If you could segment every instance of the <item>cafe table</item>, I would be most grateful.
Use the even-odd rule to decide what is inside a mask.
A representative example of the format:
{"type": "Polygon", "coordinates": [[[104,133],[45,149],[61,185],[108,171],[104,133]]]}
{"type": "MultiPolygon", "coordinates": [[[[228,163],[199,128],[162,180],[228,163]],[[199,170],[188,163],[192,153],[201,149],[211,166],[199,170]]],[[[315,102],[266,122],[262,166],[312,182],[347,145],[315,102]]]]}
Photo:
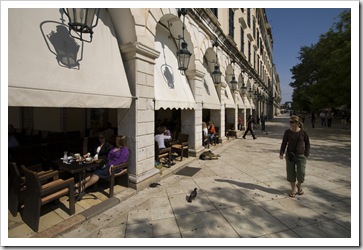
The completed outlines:
{"type": "MultiPolygon", "coordinates": [[[[78,195],[76,200],[78,201],[82,199],[82,197],[86,194],[84,189],[83,191],[82,188],[82,182],[86,177],[88,170],[92,170],[97,168],[101,160],[94,160],[89,162],[85,161],[81,161],[79,162],[72,160],[71,161],[66,163],[61,160],[58,160],[59,165],[58,163],[59,168],[73,175],[78,175],[78,195]]],[[[93,195],[94,199],[96,199],[97,198],[93,195]]]]}

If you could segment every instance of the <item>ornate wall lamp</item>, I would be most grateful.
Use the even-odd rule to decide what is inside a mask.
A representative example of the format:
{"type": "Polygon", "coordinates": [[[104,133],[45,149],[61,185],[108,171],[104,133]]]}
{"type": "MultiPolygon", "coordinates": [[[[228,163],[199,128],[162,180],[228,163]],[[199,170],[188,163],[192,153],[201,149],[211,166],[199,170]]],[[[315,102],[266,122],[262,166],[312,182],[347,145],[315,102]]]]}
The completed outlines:
{"type": "Polygon", "coordinates": [[[251,98],[252,98],[254,94],[253,93],[252,87],[251,86],[248,92],[248,96],[251,98]]]}
{"type": "Polygon", "coordinates": [[[237,90],[237,86],[238,82],[236,80],[234,67],[235,63],[235,61],[233,58],[231,62],[233,70],[232,79],[230,82],[232,91],[233,91],[237,90]]]}
{"type": "Polygon", "coordinates": [[[259,100],[260,96],[259,91],[258,93],[258,88],[254,93],[253,95],[255,99],[255,100],[259,100]]]}
{"type": "Polygon", "coordinates": [[[247,93],[247,88],[245,84],[246,83],[243,83],[241,89],[242,96],[245,96],[247,93]]]}
{"type": "Polygon", "coordinates": [[[93,28],[97,26],[98,22],[99,14],[99,10],[101,9],[89,8],[66,8],[68,9],[63,9],[64,12],[67,16],[69,20],[68,27],[69,25],[69,32],[70,36],[71,36],[82,41],[89,42],[93,41],[92,40],[93,32],[93,28]],[[84,40],[83,38],[83,34],[87,34],[91,35],[89,40],[84,40]],[[73,30],[77,35],[78,36],[73,36],[71,31],[73,30]],[[94,19],[96,15],[96,19],[94,24],[94,19]]]}
{"type": "Polygon", "coordinates": [[[219,84],[221,83],[222,71],[221,73],[220,68],[218,62],[218,45],[219,47],[217,40],[213,43],[213,47],[216,47],[216,58],[214,70],[212,73],[212,77],[214,84],[219,84]]]}
{"type": "Polygon", "coordinates": [[[185,20],[185,16],[187,13],[188,9],[186,8],[182,8],[178,9],[178,17],[183,16],[182,35],[182,37],[180,37],[177,39],[175,40],[179,40],[179,50],[177,51],[178,67],[178,71],[179,69],[183,75],[188,68],[190,58],[192,54],[187,48],[188,45],[184,38],[184,33],[185,25],[184,27],[185,20]]]}

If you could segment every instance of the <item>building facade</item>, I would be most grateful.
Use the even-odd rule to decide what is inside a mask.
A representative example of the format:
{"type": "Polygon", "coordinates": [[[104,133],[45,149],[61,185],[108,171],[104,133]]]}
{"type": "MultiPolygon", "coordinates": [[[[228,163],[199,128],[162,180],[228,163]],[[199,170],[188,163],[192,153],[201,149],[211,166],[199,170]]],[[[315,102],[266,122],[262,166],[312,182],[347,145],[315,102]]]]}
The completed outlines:
{"type": "Polygon", "coordinates": [[[212,121],[218,129],[222,142],[228,129],[236,129],[239,117],[246,124],[246,116],[251,115],[257,118],[262,112],[271,118],[280,113],[281,90],[278,76],[273,60],[273,36],[264,9],[239,8],[205,9],[192,8],[182,15],[181,9],[137,8],[123,8],[99,9],[97,22],[91,41],[82,41],[71,36],[68,30],[68,20],[64,9],[9,9],[9,40],[8,121],[17,128],[28,131],[80,131],[82,137],[89,137],[93,130],[107,122],[116,127],[117,133],[127,136],[130,150],[129,169],[129,181],[132,188],[141,189],[160,179],[159,170],[154,167],[154,129],[161,124],[168,124],[173,132],[189,134],[189,153],[196,156],[204,150],[202,143],[202,121],[212,121]],[[186,42],[191,55],[187,70],[179,70],[177,55],[182,42],[186,42]],[[216,65],[220,69],[222,80],[216,84],[213,80],[216,65]]]}

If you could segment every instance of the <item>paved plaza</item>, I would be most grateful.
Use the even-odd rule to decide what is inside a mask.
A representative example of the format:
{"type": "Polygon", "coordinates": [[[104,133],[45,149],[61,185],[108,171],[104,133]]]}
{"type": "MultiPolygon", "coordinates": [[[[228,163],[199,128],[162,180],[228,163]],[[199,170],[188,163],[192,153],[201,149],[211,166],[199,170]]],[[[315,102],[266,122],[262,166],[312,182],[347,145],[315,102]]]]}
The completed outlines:
{"type": "Polygon", "coordinates": [[[357,245],[358,215],[352,209],[351,198],[353,193],[357,198],[354,205],[359,206],[359,194],[352,189],[352,176],[351,168],[359,166],[351,163],[351,129],[341,129],[336,120],[332,128],[321,127],[318,122],[313,130],[307,120],[305,127],[309,134],[311,145],[311,154],[307,163],[307,173],[303,187],[305,193],[294,198],[289,197],[290,187],[285,175],[285,160],[279,160],[279,150],[283,133],[288,127],[288,116],[282,116],[266,123],[267,135],[257,129],[257,141],[250,134],[243,140],[240,132],[238,138],[225,141],[222,145],[210,149],[221,157],[217,160],[201,160],[191,157],[183,161],[183,165],[162,171],[160,186],[139,191],[121,192],[114,197],[115,204],[109,201],[110,205],[100,213],[79,213],[48,229],[30,236],[40,241],[39,237],[70,238],[91,238],[83,241],[72,241],[74,245],[113,245],[117,246],[128,245],[225,245],[264,245],[264,239],[280,240],[269,245],[353,245],[352,237],[357,245]],[[191,204],[186,200],[193,188],[197,188],[198,194],[191,204]],[[130,241],[113,239],[108,241],[95,238],[130,238],[130,241]],[[325,241],[307,241],[303,238],[325,239],[325,241]],[[215,242],[216,238],[236,238],[230,241],[223,240],[215,242]],[[169,238],[165,239],[149,239],[145,241],[137,238],[169,238]],[[181,241],[176,238],[189,238],[181,241]],[[288,243],[292,238],[295,243],[288,243]],[[190,240],[198,237],[198,241],[190,240]]]}

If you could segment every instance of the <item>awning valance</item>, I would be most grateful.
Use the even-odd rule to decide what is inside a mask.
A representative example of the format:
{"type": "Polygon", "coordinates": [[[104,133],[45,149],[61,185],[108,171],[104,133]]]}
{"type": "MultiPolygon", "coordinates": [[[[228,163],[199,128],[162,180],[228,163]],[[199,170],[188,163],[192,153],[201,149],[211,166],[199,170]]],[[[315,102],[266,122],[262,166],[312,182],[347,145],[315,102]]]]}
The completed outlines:
{"type": "Polygon", "coordinates": [[[238,109],[244,109],[245,107],[245,105],[239,93],[237,94],[236,95],[236,104],[238,105],[238,109]]]}
{"type": "Polygon", "coordinates": [[[256,109],[254,103],[254,101],[253,100],[249,100],[250,102],[251,109],[256,109]]]}
{"type": "Polygon", "coordinates": [[[82,42],[68,35],[68,26],[58,21],[61,17],[59,9],[26,9],[9,9],[9,45],[8,106],[58,107],[103,108],[130,108],[132,98],[117,40],[113,33],[113,26],[107,11],[101,10],[98,24],[94,31],[93,41],[90,43],[82,42]]]}
{"type": "Polygon", "coordinates": [[[228,84],[226,84],[225,97],[226,97],[225,100],[225,107],[228,108],[235,108],[235,106],[236,106],[234,101],[233,98],[231,91],[228,84]]]}
{"type": "Polygon", "coordinates": [[[205,71],[204,82],[202,88],[202,93],[203,109],[206,109],[219,110],[221,107],[220,101],[215,87],[213,81],[213,80],[209,72],[208,72],[206,64],[204,64],[205,71]]]}
{"type": "Polygon", "coordinates": [[[174,109],[172,108],[181,109],[195,109],[195,100],[188,81],[185,75],[182,75],[178,70],[177,59],[175,55],[177,48],[174,40],[168,38],[169,33],[162,29],[158,29],[155,45],[155,49],[160,52],[160,56],[156,60],[156,64],[154,70],[154,82],[155,104],[155,109],[157,110],[161,108],[168,109],[166,108],[174,109]]]}
{"type": "Polygon", "coordinates": [[[245,96],[244,95],[243,99],[246,109],[251,109],[251,106],[249,101],[247,97],[245,96]]]}

